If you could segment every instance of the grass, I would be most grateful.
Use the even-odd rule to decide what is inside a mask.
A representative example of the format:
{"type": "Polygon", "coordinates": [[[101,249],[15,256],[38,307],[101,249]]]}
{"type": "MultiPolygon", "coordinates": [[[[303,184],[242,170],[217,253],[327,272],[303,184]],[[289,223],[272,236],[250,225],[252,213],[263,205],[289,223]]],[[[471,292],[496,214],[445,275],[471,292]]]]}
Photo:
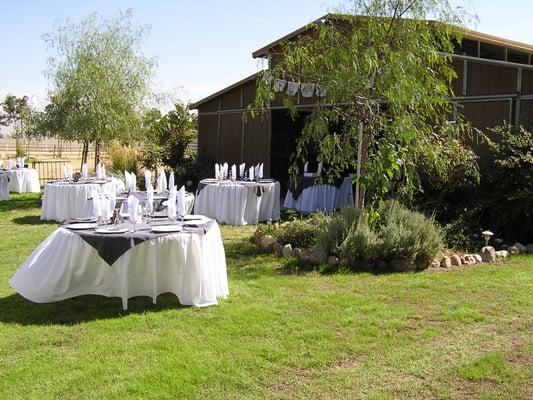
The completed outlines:
{"type": "Polygon", "coordinates": [[[339,399],[350,398],[373,399],[449,398],[454,399],[532,399],[533,343],[531,339],[532,318],[533,256],[514,257],[511,261],[491,266],[480,266],[445,272],[374,275],[370,274],[288,275],[279,272],[279,259],[258,250],[249,240],[254,227],[223,227],[230,286],[230,298],[214,307],[203,309],[180,306],[173,295],[161,295],[154,306],[149,298],[132,298],[129,313],[122,312],[119,298],[85,296],[51,304],[34,304],[17,295],[8,285],[8,280],[33,249],[56,228],[54,224],[40,224],[36,195],[13,195],[11,201],[0,204],[0,399],[94,399],[150,398],[155,399],[275,399],[296,398],[339,399]]]}

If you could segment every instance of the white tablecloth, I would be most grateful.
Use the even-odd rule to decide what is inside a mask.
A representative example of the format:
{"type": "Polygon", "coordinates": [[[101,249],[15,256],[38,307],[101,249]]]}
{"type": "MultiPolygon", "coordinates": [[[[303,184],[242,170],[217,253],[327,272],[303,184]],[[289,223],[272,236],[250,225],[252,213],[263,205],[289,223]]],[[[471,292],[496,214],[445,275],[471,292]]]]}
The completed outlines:
{"type": "Polygon", "coordinates": [[[354,204],[352,185],[352,178],[345,177],[339,189],[333,185],[322,184],[309,187],[303,190],[298,198],[295,200],[290,190],[288,191],[284,201],[284,207],[296,210],[300,212],[307,213],[322,211],[330,212],[343,207],[349,206],[354,204]]]}
{"type": "MultiPolygon", "coordinates": [[[[103,183],[72,183],[54,182],[45,184],[41,213],[41,220],[52,220],[61,222],[72,219],[89,218],[95,216],[92,201],[88,200],[92,195],[94,189],[100,193],[117,194],[124,190],[124,184],[121,180],[113,179],[103,183]]],[[[111,216],[115,204],[110,199],[105,206],[110,208],[111,216]]]]}
{"type": "Polygon", "coordinates": [[[9,182],[8,175],[2,171],[0,171],[0,201],[9,200],[9,182]]]}
{"type": "Polygon", "coordinates": [[[9,169],[5,171],[9,178],[9,191],[12,192],[22,193],[31,192],[37,193],[41,191],[38,175],[36,169],[24,168],[18,169],[9,169]]]}
{"type": "Polygon", "coordinates": [[[280,218],[280,183],[275,181],[259,183],[263,190],[262,195],[258,196],[257,193],[258,184],[254,182],[244,182],[218,181],[209,179],[201,181],[207,185],[200,191],[197,194],[195,202],[194,213],[204,215],[217,220],[219,222],[234,225],[256,224],[260,221],[264,221],[268,219],[277,220],[280,218]]]}
{"type": "Polygon", "coordinates": [[[170,234],[140,243],[125,253],[111,266],[101,258],[96,250],[75,233],[63,228],[59,228],[37,247],[9,281],[10,286],[27,299],[37,303],[48,303],[88,294],[122,298],[123,308],[127,309],[128,298],[139,296],[151,296],[154,304],[158,295],[167,292],[174,293],[182,305],[208,306],[217,304],[217,298],[225,298],[229,295],[224,249],[218,225],[215,222],[205,235],[186,233],[170,234]]]}

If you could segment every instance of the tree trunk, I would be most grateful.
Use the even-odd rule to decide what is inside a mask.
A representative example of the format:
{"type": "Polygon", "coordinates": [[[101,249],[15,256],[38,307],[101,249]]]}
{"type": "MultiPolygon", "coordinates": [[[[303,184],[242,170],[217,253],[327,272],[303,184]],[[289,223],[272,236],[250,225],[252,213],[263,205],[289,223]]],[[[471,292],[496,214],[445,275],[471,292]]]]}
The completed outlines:
{"type": "Polygon", "coordinates": [[[364,185],[360,183],[360,180],[366,176],[366,166],[368,157],[369,139],[369,134],[365,130],[364,124],[361,122],[359,125],[358,134],[358,138],[359,142],[358,146],[357,173],[357,178],[355,196],[355,207],[357,208],[361,216],[364,212],[365,204],[365,195],[366,191],[364,185]]]}
{"type": "Polygon", "coordinates": [[[96,171],[96,167],[100,161],[100,142],[98,139],[95,143],[95,155],[94,162],[95,160],[94,167],[96,171]]]}

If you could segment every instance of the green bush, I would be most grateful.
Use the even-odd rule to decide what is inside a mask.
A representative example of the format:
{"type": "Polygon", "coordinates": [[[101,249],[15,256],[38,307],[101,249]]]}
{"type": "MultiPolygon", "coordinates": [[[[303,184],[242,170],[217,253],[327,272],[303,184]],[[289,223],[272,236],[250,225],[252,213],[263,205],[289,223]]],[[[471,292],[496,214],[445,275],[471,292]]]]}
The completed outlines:
{"type": "Polygon", "coordinates": [[[107,155],[112,164],[112,170],[119,175],[124,171],[132,172],[139,176],[139,167],[140,151],[138,148],[130,146],[124,146],[117,142],[113,142],[107,150],[107,155]]]}
{"type": "Polygon", "coordinates": [[[313,247],[317,242],[317,235],[318,231],[317,226],[310,221],[300,220],[295,220],[291,222],[283,224],[277,229],[272,231],[273,235],[279,243],[283,245],[290,244],[294,247],[298,247],[304,249],[313,247]]]}
{"type": "Polygon", "coordinates": [[[340,212],[329,215],[325,214],[318,214],[314,217],[318,228],[317,241],[328,254],[338,254],[341,246],[347,235],[349,230],[354,226],[358,219],[358,211],[353,207],[347,207],[340,210],[340,212]]]}
{"type": "Polygon", "coordinates": [[[354,261],[399,260],[406,260],[422,265],[427,265],[443,247],[442,233],[432,218],[428,218],[420,213],[409,210],[397,202],[393,201],[383,202],[379,208],[366,210],[365,217],[359,219],[355,210],[345,210],[327,218],[329,218],[325,223],[319,224],[320,231],[317,235],[317,245],[324,249],[329,255],[334,250],[342,256],[354,261]],[[374,217],[369,221],[368,215],[374,217]]]}

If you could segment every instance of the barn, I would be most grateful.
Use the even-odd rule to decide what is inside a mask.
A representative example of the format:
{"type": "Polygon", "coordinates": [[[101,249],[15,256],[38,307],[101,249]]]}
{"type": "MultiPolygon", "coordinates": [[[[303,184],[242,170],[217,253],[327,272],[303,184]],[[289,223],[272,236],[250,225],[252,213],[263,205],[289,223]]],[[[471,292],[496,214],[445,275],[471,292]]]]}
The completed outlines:
{"type": "MultiPolygon", "coordinates": [[[[200,156],[213,162],[246,163],[265,163],[265,176],[286,182],[288,178],[288,166],[295,147],[295,140],[301,132],[306,114],[313,106],[313,97],[304,98],[298,90],[295,101],[300,115],[294,120],[289,116],[280,96],[274,101],[263,116],[252,118],[246,114],[247,107],[254,99],[258,72],[191,105],[198,113],[198,151],[200,156]]],[[[452,84],[455,97],[450,100],[461,106],[463,114],[475,127],[485,131],[490,128],[501,125],[506,121],[515,124],[533,128],[533,46],[474,31],[464,31],[462,43],[451,57],[457,77],[452,84]]],[[[251,53],[253,58],[267,58],[282,41],[294,39],[311,29],[307,25],[251,53]]],[[[330,17],[327,15],[313,22],[322,21],[330,17]]]]}

